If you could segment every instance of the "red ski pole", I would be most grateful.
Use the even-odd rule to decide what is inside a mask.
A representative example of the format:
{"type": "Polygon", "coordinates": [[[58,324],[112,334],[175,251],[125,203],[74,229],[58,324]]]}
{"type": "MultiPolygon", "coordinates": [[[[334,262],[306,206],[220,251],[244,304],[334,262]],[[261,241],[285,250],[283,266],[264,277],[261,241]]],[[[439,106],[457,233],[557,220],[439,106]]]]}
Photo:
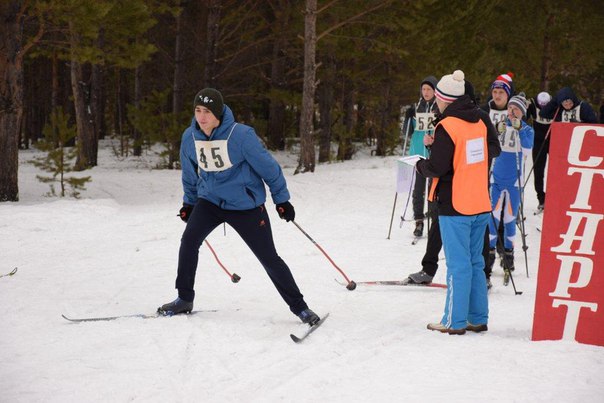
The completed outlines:
{"type": "Polygon", "coordinates": [[[346,275],[335,263],[323,249],[319,244],[294,221],[292,221],[297,228],[316,246],[323,254],[329,261],[341,274],[347,282],[346,289],[353,291],[356,287],[356,283],[348,278],[346,275]]]}
{"type": "Polygon", "coordinates": [[[237,283],[242,278],[239,276],[235,273],[231,274],[222,263],[219,259],[216,253],[210,244],[206,239],[205,241],[206,245],[207,245],[211,252],[214,256],[215,259],[220,266],[231,279],[232,283],[237,283]]]}

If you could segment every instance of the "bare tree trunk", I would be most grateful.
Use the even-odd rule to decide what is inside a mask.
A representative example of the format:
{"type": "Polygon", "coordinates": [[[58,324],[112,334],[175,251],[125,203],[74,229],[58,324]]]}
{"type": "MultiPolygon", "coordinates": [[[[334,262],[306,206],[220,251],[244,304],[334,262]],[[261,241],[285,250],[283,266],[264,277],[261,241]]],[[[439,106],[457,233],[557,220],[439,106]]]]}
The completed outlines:
{"type": "Polygon", "coordinates": [[[125,108],[126,101],[125,100],[124,89],[126,86],[124,78],[121,69],[116,67],[116,71],[115,75],[116,79],[115,89],[115,107],[114,130],[117,134],[120,140],[120,156],[128,156],[129,152],[129,147],[128,140],[125,136],[124,130],[125,108]]]}
{"type": "Polygon", "coordinates": [[[18,181],[18,147],[21,119],[23,111],[23,67],[22,50],[23,28],[21,22],[20,10],[23,1],[0,2],[0,17],[3,22],[0,26],[0,136],[0,202],[19,200],[18,181]]]}
{"type": "Polygon", "coordinates": [[[541,70],[540,90],[545,91],[549,91],[550,75],[550,70],[552,62],[552,39],[550,35],[550,28],[555,20],[555,14],[550,10],[547,20],[546,25],[544,28],[543,49],[542,57],[541,70]]]}
{"type": "Polygon", "coordinates": [[[286,66],[286,59],[284,53],[284,49],[287,43],[287,36],[278,34],[284,32],[290,21],[290,14],[288,10],[289,5],[283,5],[279,4],[275,11],[275,39],[273,43],[270,83],[271,90],[269,110],[267,139],[269,148],[283,150],[285,146],[284,130],[285,126],[285,105],[279,95],[286,86],[286,78],[285,74],[286,66]]]}
{"type": "MultiPolygon", "coordinates": [[[[383,104],[380,111],[380,124],[377,135],[376,148],[375,156],[385,156],[387,152],[387,147],[385,141],[387,135],[386,131],[387,131],[390,114],[389,115],[391,100],[390,102],[391,84],[391,80],[387,80],[384,82],[383,95],[383,104]]],[[[386,69],[386,77],[388,77],[390,73],[390,68],[387,64],[386,69]]]]}
{"type": "Polygon", "coordinates": [[[343,120],[344,128],[344,132],[339,141],[337,159],[342,161],[351,159],[354,153],[354,150],[352,142],[354,125],[354,105],[355,101],[354,96],[354,88],[352,80],[347,80],[344,85],[343,94],[343,107],[344,115],[343,120]]]}
{"type": "Polygon", "coordinates": [[[75,166],[76,170],[83,170],[97,165],[97,143],[92,122],[91,117],[87,109],[85,89],[86,84],[83,79],[82,65],[77,60],[73,53],[79,43],[79,39],[71,22],[70,25],[70,45],[72,49],[72,56],[70,62],[71,84],[76,120],[78,153],[75,166]]]}
{"type": "MultiPolygon", "coordinates": [[[[184,64],[182,54],[182,12],[176,16],[176,21],[174,65],[173,88],[172,113],[176,116],[183,111],[183,98],[184,76],[184,64]]],[[[168,158],[168,166],[173,169],[175,164],[179,159],[179,146],[180,140],[175,140],[171,146],[168,158]]]]}
{"type": "Polygon", "coordinates": [[[335,63],[332,52],[328,50],[324,65],[324,72],[319,89],[320,94],[319,97],[320,124],[319,141],[319,151],[318,162],[328,162],[331,157],[332,123],[332,118],[331,113],[334,100],[335,63]]]}
{"type": "Polygon", "coordinates": [[[208,3],[207,31],[206,56],[206,60],[203,77],[203,86],[215,86],[216,66],[217,52],[219,37],[220,18],[221,4],[221,0],[209,0],[208,3]]]}
{"type": "MultiPolygon", "coordinates": [[[[105,97],[104,74],[104,68],[100,65],[96,64],[91,67],[91,89],[90,104],[94,135],[95,140],[93,145],[94,149],[93,152],[96,157],[98,154],[98,140],[104,138],[106,133],[106,128],[104,116],[105,108],[105,97]]],[[[104,47],[104,29],[101,27],[97,41],[99,49],[104,47]]]]}
{"type": "MultiPolygon", "coordinates": [[[[135,67],[134,76],[134,105],[136,109],[139,109],[142,96],[142,72],[143,68],[142,65],[135,67]]],[[[133,128],[132,139],[133,137],[133,156],[142,156],[142,144],[141,133],[135,128],[133,128]]]]}
{"type": "Polygon", "coordinates": [[[304,78],[302,104],[300,123],[300,132],[301,146],[298,166],[295,173],[314,172],[315,164],[315,153],[313,135],[313,124],[314,104],[316,67],[315,58],[317,37],[316,36],[316,24],[317,0],[306,0],[305,21],[304,52],[304,78]]]}

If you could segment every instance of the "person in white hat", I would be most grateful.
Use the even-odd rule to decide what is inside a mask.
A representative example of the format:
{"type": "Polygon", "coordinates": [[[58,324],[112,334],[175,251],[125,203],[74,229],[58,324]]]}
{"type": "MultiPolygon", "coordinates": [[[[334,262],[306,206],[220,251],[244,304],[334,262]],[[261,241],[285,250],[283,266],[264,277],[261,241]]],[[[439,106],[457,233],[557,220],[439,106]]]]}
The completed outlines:
{"type": "Polygon", "coordinates": [[[443,76],[436,86],[436,101],[442,117],[435,127],[430,159],[418,161],[416,168],[422,175],[433,178],[428,199],[437,203],[442,241],[445,252],[447,268],[447,293],[444,313],[440,322],[428,324],[427,329],[444,333],[461,335],[468,331],[481,332],[487,330],[488,312],[487,286],[484,268],[483,248],[485,231],[491,208],[488,190],[488,162],[491,157],[487,143],[487,127],[480,117],[479,111],[465,91],[465,75],[460,69],[451,74],[443,76]]]}

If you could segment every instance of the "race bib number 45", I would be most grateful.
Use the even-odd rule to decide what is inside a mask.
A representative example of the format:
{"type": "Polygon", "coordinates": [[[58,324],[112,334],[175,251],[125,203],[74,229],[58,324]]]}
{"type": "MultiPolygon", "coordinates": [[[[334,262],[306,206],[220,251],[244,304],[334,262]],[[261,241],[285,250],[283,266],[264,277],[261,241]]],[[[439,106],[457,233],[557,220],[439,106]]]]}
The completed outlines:
{"type": "Polygon", "coordinates": [[[208,172],[218,172],[223,171],[233,166],[228,155],[228,141],[224,140],[202,141],[196,140],[195,143],[198,165],[201,170],[208,172]]]}

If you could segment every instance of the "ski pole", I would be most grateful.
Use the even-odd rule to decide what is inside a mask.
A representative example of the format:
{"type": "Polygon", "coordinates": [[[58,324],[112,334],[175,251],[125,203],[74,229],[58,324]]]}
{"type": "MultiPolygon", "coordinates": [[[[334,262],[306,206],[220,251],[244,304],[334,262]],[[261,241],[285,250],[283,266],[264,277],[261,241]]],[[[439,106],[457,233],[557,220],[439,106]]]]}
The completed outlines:
{"type": "Polygon", "coordinates": [[[529,278],[528,260],[527,251],[528,247],[526,241],[526,235],[524,211],[524,187],[520,185],[520,172],[522,164],[519,159],[519,154],[522,155],[522,151],[520,139],[520,133],[518,130],[517,135],[517,145],[515,155],[516,157],[517,173],[519,188],[520,197],[519,210],[520,223],[519,227],[521,234],[522,243],[522,247],[525,259],[526,276],[529,278]]]}
{"type": "Polygon", "coordinates": [[[521,291],[517,291],[513,277],[512,273],[508,268],[508,274],[513,286],[514,291],[515,295],[522,295],[523,292],[521,291]]]}
{"type": "Polygon", "coordinates": [[[219,259],[215,251],[207,240],[205,240],[206,245],[207,245],[214,257],[216,261],[225,272],[231,279],[232,283],[238,283],[241,278],[240,276],[235,273],[231,274],[222,263],[219,259]]]}
{"type": "Polygon", "coordinates": [[[534,160],[530,170],[526,177],[523,186],[522,184],[522,188],[523,192],[526,186],[529,179],[534,170],[534,168],[536,161],[538,161],[545,146],[549,137],[551,130],[551,123],[554,123],[560,109],[560,107],[558,107],[556,111],[544,138],[544,140],[539,150],[538,151],[536,158],[534,160]]]}
{"type": "Polygon", "coordinates": [[[413,188],[415,181],[415,170],[414,168],[410,182],[409,190],[407,196],[407,198],[402,216],[401,215],[401,220],[400,227],[402,227],[403,222],[406,221],[405,218],[409,203],[411,199],[413,188]]]}
{"type": "Polygon", "coordinates": [[[318,243],[306,232],[301,228],[299,224],[292,220],[293,224],[316,246],[323,254],[329,261],[341,274],[347,282],[346,289],[353,291],[356,287],[356,283],[348,278],[346,275],[335,263],[318,243]]]}
{"type": "Polygon", "coordinates": [[[395,195],[393,206],[390,223],[387,239],[390,239],[390,237],[393,221],[394,216],[396,207],[398,192],[396,192],[395,195]]]}
{"type": "MultiPolygon", "coordinates": [[[[512,283],[515,295],[522,295],[523,292],[516,289],[512,274],[512,271],[508,268],[504,267],[504,271],[508,271],[507,272],[512,283]]],[[[497,236],[497,243],[501,246],[502,250],[504,250],[504,246],[503,241],[500,237],[498,233],[497,236]]],[[[493,211],[490,212],[491,219],[495,227],[497,228],[495,217],[493,213],[493,211]]]]}

